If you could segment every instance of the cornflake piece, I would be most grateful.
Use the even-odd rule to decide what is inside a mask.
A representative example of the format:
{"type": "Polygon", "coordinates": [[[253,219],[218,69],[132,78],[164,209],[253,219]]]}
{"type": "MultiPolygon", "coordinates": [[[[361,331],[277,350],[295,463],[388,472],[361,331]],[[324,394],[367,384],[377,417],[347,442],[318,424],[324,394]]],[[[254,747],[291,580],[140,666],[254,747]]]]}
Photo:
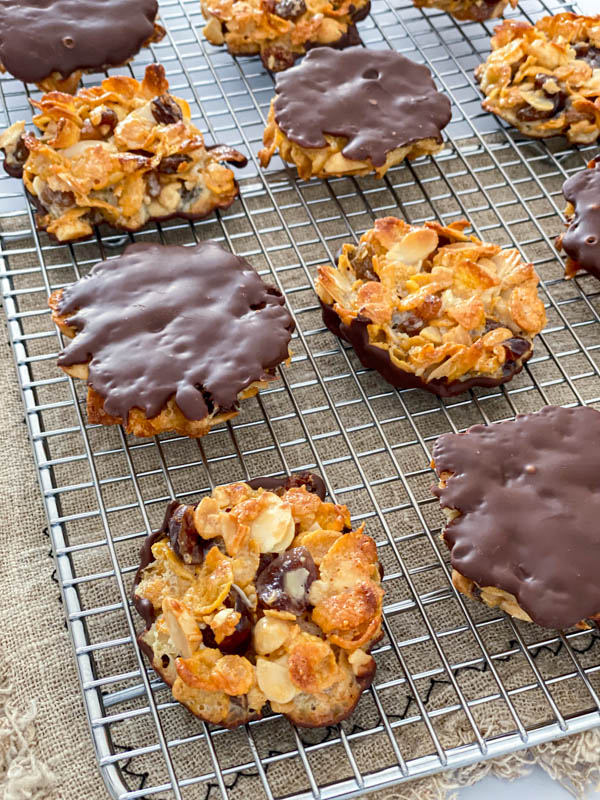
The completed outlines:
{"type": "Polygon", "coordinates": [[[60,241],[70,241],[89,236],[95,224],[106,223],[119,230],[138,231],[147,223],[177,216],[199,220],[216,209],[229,207],[239,192],[232,171],[220,161],[245,165],[246,157],[231,148],[219,145],[206,148],[201,131],[191,122],[189,106],[185,100],[171,96],[162,65],[152,64],[147,67],[143,82],[124,76],[105,78],[100,86],[81,89],[75,96],[53,91],[31,102],[40,112],[32,120],[41,132],[40,138],[25,130],[25,122],[16,122],[0,136],[0,147],[5,153],[5,170],[14,177],[22,177],[26,188],[38,209],[37,226],[60,241]]]}
{"type": "Polygon", "coordinates": [[[397,218],[387,217],[376,221],[374,227],[361,237],[359,246],[344,244],[337,268],[329,265],[320,267],[316,287],[322,305],[325,324],[336,335],[351,343],[364,366],[374,368],[394,386],[405,388],[420,387],[442,396],[455,395],[477,385],[494,386],[509,380],[520,370],[533,351],[533,338],[545,325],[546,317],[543,304],[537,294],[538,278],[532,264],[524,263],[516,250],[506,250],[462,233],[468,223],[463,220],[444,227],[434,222],[426,222],[423,227],[412,226],[397,218]]]}
{"type": "MultiPolygon", "coordinates": [[[[123,424],[127,431],[143,437],[170,430],[193,437],[204,436],[214,425],[236,416],[240,400],[254,395],[276,377],[275,368],[289,358],[289,344],[295,324],[278,289],[266,285],[248,263],[210,240],[191,247],[131,244],[120,257],[96,264],[88,275],[70,287],[55,291],[49,299],[54,321],[71,340],[59,355],[58,364],[68,374],[88,382],[88,417],[90,422],[108,425],[123,424]]],[[[223,534],[229,555],[242,554],[247,536],[219,512],[217,501],[206,499],[195,515],[203,514],[204,539],[223,534]],[[229,523],[224,530],[220,527],[222,519],[229,523]]],[[[172,520],[171,541],[174,552],[187,564],[201,563],[209,546],[200,546],[191,534],[194,522],[190,513],[172,520]]],[[[293,537],[288,514],[281,522],[277,535],[293,537]]]]}
{"type": "Polygon", "coordinates": [[[217,46],[225,44],[232,55],[259,54],[265,67],[274,72],[282,71],[293,65],[295,60],[313,47],[321,45],[339,49],[361,43],[355,24],[366,17],[370,10],[370,0],[265,0],[200,0],[202,11],[207,23],[203,31],[208,41],[217,46]]]}
{"type": "Polygon", "coordinates": [[[412,61],[392,50],[377,51],[355,46],[340,53],[322,47],[311,51],[301,64],[277,77],[275,86],[276,96],[272,101],[263,138],[264,147],[258,154],[264,168],[277,150],[282,159],[296,165],[301,178],[375,174],[382,178],[389,168],[405,159],[436,153],[442,149],[441,130],[451,121],[450,101],[438,91],[428,68],[412,61]]]}
{"type": "Polygon", "coordinates": [[[317,475],[302,473],[286,478],[266,478],[218,487],[194,509],[174,501],[169,505],[162,528],[147,538],[140,552],[140,566],[135,579],[133,600],[146,625],[137,640],[156,670],[172,688],[173,696],[203,720],[231,727],[259,718],[266,703],[298,725],[312,727],[334,724],[351,715],[363,689],[370,685],[376,669],[370,650],[380,638],[383,592],[375,542],[360,529],[352,532],[347,508],[324,502],[325,486],[317,475]],[[298,537],[318,532],[319,566],[314,562],[307,547],[293,545],[282,516],[287,514],[298,537]],[[241,552],[256,552],[243,589],[233,580],[241,552]],[[185,551],[202,555],[186,563],[172,545],[182,546],[181,526],[185,525],[185,551]],[[231,555],[223,532],[235,540],[234,530],[242,530],[240,549],[231,555]],[[322,527],[312,529],[317,517],[322,527]]]}
{"type": "Polygon", "coordinates": [[[19,80],[35,83],[44,91],[74,92],[83,73],[101,72],[128,63],[141,48],[161,40],[166,32],[157,22],[158,4],[156,0],[59,0],[3,0],[0,4],[0,71],[9,73],[19,80]]]}
{"type": "Polygon", "coordinates": [[[494,18],[501,17],[506,8],[510,3],[511,8],[516,8],[518,0],[413,0],[414,5],[418,8],[433,8],[445,11],[459,20],[469,20],[482,22],[494,18]]]}
{"type": "Polygon", "coordinates": [[[462,434],[443,434],[434,445],[432,463],[440,482],[434,491],[448,520],[441,536],[451,551],[452,581],[459,591],[522,620],[531,621],[548,628],[589,627],[587,620],[600,624],[600,540],[597,521],[600,513],[600,497],[597,486],[600,463],[600,413],[593,408],[547,406],[538,412],[490,426],[476,425],[462,434]]]}
{"type": "Polygon", "coordinates": [[[600,133],[600,16],[581,16],[568,12],[540,18],[534,25],[524,21],[508,20],[497,27],[491,41],[492,51],[486,62],[476,67],[475,74],[485,98],[482,104],[486,110],[498,115],[530,137],[541,138],[564,134],[570,142],[586,144],[596,141],[600,133]]]}
{"type": "Polygon", "coordinates": [[[580,270],[584,270],[600,279],[600,159],[596,158],[589,162],[588,168],[570,177],[563,185],[563,193],[567,201],[565,215],[568,228],[557,240],[557,246],[565,251],[568,256],[565,271],[565,278],[571,278],[580,270]]]}

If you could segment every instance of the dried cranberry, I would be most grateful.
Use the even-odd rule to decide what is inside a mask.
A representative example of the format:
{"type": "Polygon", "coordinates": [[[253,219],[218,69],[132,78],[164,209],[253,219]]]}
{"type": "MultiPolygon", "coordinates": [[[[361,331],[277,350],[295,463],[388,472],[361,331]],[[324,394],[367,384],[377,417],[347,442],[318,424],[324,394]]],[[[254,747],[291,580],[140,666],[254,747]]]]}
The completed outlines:
{"type": "Polygon", "coordinates": [[[577,59],[586,61],[593,69],[600,68],[600,48],[589,44],[589,42],[578,42],[573,45],[577,59]]]}
{"type": "Polygon", "coordinates": [[[484,329],[484,333],[503,327],[502,324],[494,320],[490,319],[486,319],[486,321],[484,329]]]}
{"type": "Polygon", "coordinates": [[[308,608],[308,591],[312,583],[317,577],[317,571],[310,552],[305,547],[297,547],[280,554],[266,567],[258,574],[256,581],[256,589],[259,602],[261,606],[289,612],[299,615],[308,608]]]}
{"type": "Polygon", "coordinates": [[[22,134],[17,141],[14,149],[12,159],[22,166],[27,159],[29,155],[29,151],[25,143],[24,137],[22,134]]]}
{"type": "Polygon", "coordinates": [[[297,18],[306,12],[306,5],[304,0],[280,0],[275,4],[274,13],[278,16],[284,19],[289,20],[297,18]]]}
{"type": "Polygon", "coordinates": [[[424,320],[419,316],[411,311],[406,311],[404,312],[394,312],[392,316],[392,326],[394,330],[397,330],[410,336],[417,336],[424,326],[424,320]]]}
{"type": "Polygon", "coordinates": [[[234,586],[223,604],[228,608],[232,608],[240,614],[240,618],[232,634],[224,638],[221,642],[217,643],[213,630],[207,625],[203,630],[203,642],[206,647],[218,648],[222,653],[232,655],[245,653],[249,644],[252,632],[252,617],[249,606],[248,601],[244,599],[242,590],[234,586]]]}
{"type": "Polygon", "coordinates": [[[418,308],[418,315],[426,322],[437,317],[442,305],[442,300],[440,296],[428,294],[425,298],[422,304],[418,308]]]}
{"type": "Polygon", "coordinates": [[[168,521],[168,531],[171,547],[178,557],[186,563],[191,564],[202,564],[207,544],[199,535],[194,524],[194,512],[193,507],[181,504],[174,509],[168,521]]]}
{"type": "Polygon", "coordinates": [[[263,63],[266,68],[274,72],[282,71],[294,65],[295,57],[292,51],[280,46],[271,46],[264,49],[261,53],[261,58],[263,63]]]}
{"type": "Polygon", "coordinates": [[[157,123],[167,125],[177,123],[183,119],[183,115],[181,109],[172,97],[168,94],[163,94],[151,101],[151,111],[157,123]]]}
{"type": "Polygon", "coordinates": [[[71,192],[67,192],[52,190],[47,186],[44,186],[40,193],[39,198],[43,206],[47,209],[51,206],[60,209],[68,209],[75,205],[75,195],[71,192]]]}
{"type": "Polygon", "coordinates": [[[373,268],[373,262],[374,250],[368,243],[361,243],[349,257],[350,262],[357,278],[368,281],[380,281],[373,268]]]}
{"type": "Polygon", "coordinates": [[[178,172],[180,165],[192,162],[192,158],[185,154],[173,154],[163,158],[158,167],[158,172],[165,174],[173,174],[178,172]]]}

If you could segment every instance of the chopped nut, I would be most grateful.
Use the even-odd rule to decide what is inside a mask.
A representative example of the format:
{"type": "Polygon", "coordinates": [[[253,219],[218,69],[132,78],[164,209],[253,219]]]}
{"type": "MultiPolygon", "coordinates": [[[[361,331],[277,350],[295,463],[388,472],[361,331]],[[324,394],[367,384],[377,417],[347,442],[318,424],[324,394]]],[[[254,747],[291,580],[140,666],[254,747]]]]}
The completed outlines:
{"type": "Polygon", "coordinates": [[[265,695],[268,700],[278,703],[284,704],[292,701],[299,691],[292,683],[287,665],[267,660],[263,658],[257,658],[256,669],[256,676],[259,687],[265,695]]]}
{"type": "Polygon", "coordinates": [[[171,640],[178,654],[186,658],[190,658],[202,641],[202,634],[190,609],[183,603],[171,597],[165,597],[162,602],[162,609],[171,640]]]}

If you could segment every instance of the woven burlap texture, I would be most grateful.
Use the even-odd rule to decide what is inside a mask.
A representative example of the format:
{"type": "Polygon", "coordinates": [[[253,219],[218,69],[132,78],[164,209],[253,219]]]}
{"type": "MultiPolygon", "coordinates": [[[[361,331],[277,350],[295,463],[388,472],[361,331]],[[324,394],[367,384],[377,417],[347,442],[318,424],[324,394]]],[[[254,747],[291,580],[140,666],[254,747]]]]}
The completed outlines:
{"type": "MultiPolygon", "coordinates": [[[[398,604],[378,652],[377,697],[389,720],[397,724],[388,736],[373,694],[365,693],[353,717],[343,725],[358,769],[367,773],[397,764],[396,746],[406,761],[435,752],[414,695],[399,664],[400,655],[443,748],[475,742],[473,728],[459,704],[460,690],[483,737],[514,731],[515,721],[437,558],[449,559],[443,547],[423,534],[409,491],[431,529],[440,528],[441,514],[430,494],[432,479],[424,444],[443,431],[481,421],[481,409],[474,403],[445,406],[422,392],[394,393],[372,372],[354,378],[357,362],[326,332],[307,335],[322,328],[307,274],[298,263],[277,273],[295,312],[306,342],[294,339],[294,360],[285,373],[301,416],[283,384],[244,405],[235,436],[251,476],[314,465],[317,453],[332,487],[381,545],[380,554],[388,575],[386,605],[398,604]],[[398,548],[425,607],[430,626],[440,635],[441,653],[427,632],[389,543],[389,535],[399,538],[398,548]],[[315,379],[315,363],[326,380],[325,386],[315,379]],[[377,426],[362,394],[370,395],[377,426]],[[286,464],[273,444],[273,435],[282,446],[286,464]],[[443,658],[456,667],[448,675],[443,658]]],[[[50,547],[9,346],[3,345],[0,360],[0,376],[4,390],[0,420],[3,432],[1,466],[4,538],[0,598],[6,613],[3,622],[2,765],[5,797],[14,800],[103,798],[104,794],[93,751],[49,551],[50,547]]],[[[119,561],[129,591],[145,522],[135,501],[139,490],[151,527],[158,526],[169,494],[161,454],[175,493],[193,502],[210,482],[195,442],[162,436],[162,455],[154,445],[129,439],[131,466],[118,428],[90,428],[88,432],[119,561]],[[130,467],[140,476],[136,486],[130,467]]],[[[552,702],[564,716],[592,710],[593,704],[565,649],[553,634],[525,624],[516,628],[505,619],[468,600],[468,609],[475,622],[486,622],[477,629],[507,690],[524,689],[510,694],[514,710],[528,728],[553,720],[553,711],[537,677],[547,680],[552,702]],[[524,653],[517,636],[532,647],[524,653]]],[[[110,573],[111,563],[68,382],[40,386],[36,397],[46,428],[61,432],[46,439],[48,459],[73,459],[54,467],[63,516],[81,514],[64,525],[70,545],[99,543],[72,556],[76,576],[110,573]],[[60,402],[62,406],[46,410],[43,404],[60,402]]],[[[592,732],[378,793],[381,798],[439,799],[461,784],[476,781],[490,770],[511,778],[539,763],[576,793],[598,780],[598,735],[592,732]]],[[[573,392],[545,350],[568,351],[570,341],[551,308],[549,328],[556,331],[537,344],[538,361],[513,380],[514,396],[480,394],[488,419],[503,419],[518,411],[536,410],[546,402],[573,403],[573,392]]],[[[260,757],[273,757],[266,774],[275,797],[310,789],[291,727],[283,720],[268,720],[251,728],[260,757]]],[[[170,749],[178,776],[184,780],[212,772],[213,762],[200,724],[160,687],[155,694],[167,738],[189,740],[170,749]]],[[[25,215],[3,224],[9,269],[22,271],[12,277],[21,310],[42,309],[44,291],[25,215]]],[[[128,632],[117,586],[110,576],[83,582],[78,589],[82,608],[115,607],[87,618],[89,643],[126,639],[128,632]]],[[[309,751],[309,765],[320,784],[352,777],[352,766],[335,729],[301,732],[302,743],[326,745],[309,751]]],[[[156,745],[156,732],[142,696],[118,702],[106,713],[140,712],[109,726],[115,751],[156,745]]],[[[56,342],[48,315],[34,315],[23,322],[27,332],[45,334],[26,343],[34,380],[56,379],[56,342]]],[[[128,641],[94,651],[96,676],[134,674],[106,686],[109,693],[138,686],[138,661],[128,641]]],[[[210,463],[210,479],[217,483],[245,477],[227,428],[207,436],[203,450],[210,463]]],[[[128,787],[135,789],[167,782],[165,762],[156,748],[121,764],[128,787]]],[[[196,229],[200,238],[238,236],[237,252],[259,252],[238,203],[219,225],[212,221],[196,229]]],[[[277,219],[267,197],[247,195],[246,210],[261,213],[262,246],[270,249],[275,269],[290,263],[289,249],[279,256],[277,219]]],[[[222,769],[254,762],[245,732],[214,733],[212,740],[222,769]]],[[[232,799],[265,796],[255,767],[225,774],[232,799]]],[[[44,248],[52,288],[76,279],[67,248],[44,248]]],[[[589,632],[571,642],[582,667],[597,665],[600,640],[589,632]]],[[[290,224],[302,223],[304,216],[289,188],[279,186],[278,203],[290,224]]],[[[184,798],[218,797],[215,781],[188,783],[183,791],[184,798]]],[[[309,239],[299,252],[306,265],[328,258],[322,246],[309,239]]],[[[99,255],[94,243],[77,247],[76,256],[84,272],[99,255]]],[[[178,226],[164,232],[167,242],[193,241],[188,226],[178,226]]],[[[560,264],[550,257],[543,270],[548,281],[561,278],[560,264]]],[[[538,239],[527,256],[543,261],[547,245],[538,239]]],[[[462,156],[481,168],[486,157],[466,148],[462,156]]],[[[325,218],[334,201],[325,192],[319,212],[325,218]]],[[[359,209],[357,230],[369,223],[366,209],[359,209]]],[[[260,271],[268,268],[263,256],[251,256],[260,271]]],[[[578,293],[560,282],[551,291],[578,293]]],[[[457,173],[453,157],[442,168],[457,173]]],[[[311,203],[322,187],[309,186],[311,203]]],[[[425,180],[430,165],[417,168],[425,180]]],[[[597,671],[588,678],[598,690],[597,671]]],[[[84,411],[82,386],[76,388],[84,411]]]]}

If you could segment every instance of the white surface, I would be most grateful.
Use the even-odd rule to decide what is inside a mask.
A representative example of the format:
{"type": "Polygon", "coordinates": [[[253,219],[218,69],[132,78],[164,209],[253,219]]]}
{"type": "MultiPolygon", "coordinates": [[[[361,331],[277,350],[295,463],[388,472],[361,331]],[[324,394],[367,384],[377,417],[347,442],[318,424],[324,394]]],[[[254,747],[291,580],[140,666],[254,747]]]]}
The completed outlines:
{"type": "MultiPolygon", "coordinates": [[[[461,789],[458,793],[458,800],[573,800],[573,796],[557,782],[553,780],[539,767],[535,767],[529,776],[513,781],[509,781],[489,776],[473,786],[461,789]]],[[[586,800],[599,800],[600,792],[591,791],[586,796],[586,800]]]]}
{"type": "Polygon", "coordinates": [[[581,10],[585,14],[589,14],[600,13],[600,0],[578,0],[578,4],[581,10]]]}

